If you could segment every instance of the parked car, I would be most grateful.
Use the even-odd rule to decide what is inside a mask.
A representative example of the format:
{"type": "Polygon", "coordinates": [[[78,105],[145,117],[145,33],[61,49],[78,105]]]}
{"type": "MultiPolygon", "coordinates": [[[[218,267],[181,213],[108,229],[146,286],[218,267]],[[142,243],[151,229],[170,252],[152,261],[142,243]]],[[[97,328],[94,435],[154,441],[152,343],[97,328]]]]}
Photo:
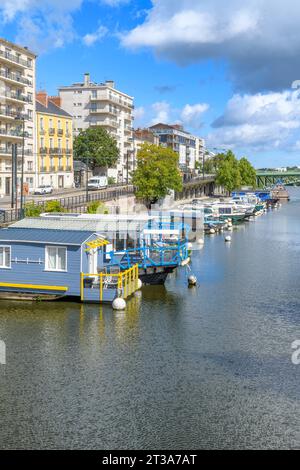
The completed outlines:
{"type": "Polygon", "coordinates": [[[106,176],[94,176],[88,180],[88,189],[91,190],[97,190],[107,188],[108,184],[108,180],[106,176]]]}
{"type": "Polygon", "coordinates": [[[53,187],[50,185],[41,185],[33,190],[35,195],[39,195],[52,194],[53,190],[53,187]]]}

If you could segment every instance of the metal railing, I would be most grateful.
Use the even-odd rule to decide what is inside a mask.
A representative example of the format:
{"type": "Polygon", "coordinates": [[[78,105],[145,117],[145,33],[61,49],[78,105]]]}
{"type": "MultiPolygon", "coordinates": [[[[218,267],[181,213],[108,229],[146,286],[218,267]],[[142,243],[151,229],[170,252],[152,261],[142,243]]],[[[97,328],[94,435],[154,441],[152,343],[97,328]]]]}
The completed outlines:
{"type": "Polygon", "coordinates": [[[99,289],[99,302],[102,302],[104,298],[104,291],[110,289],[115,289],[118,296],[121,296],[125,299],[132,295],[138,288],[139,270],[138,265],[135,265],[130,268],[119,273],[99,273],[95,274],[87,273],[81,273],[80,291],[81,297],[81,301],[89,300],[88,295],[89,289],[99,289]]]}
{"type": "Polygon", "coordinates": [[[5,72],[0,70],[0,76],[14,81],[25,85],[32,85],[32,81],[31,83],[29,80],[22,76],[20,76],[14,73],[9,72],[5,72]]]}
{"type": "Polygon", "coordinates": [[[11,223],[15,222],[21,219],[22,217],[21,210],[19,209],[12,209],[4,210],[0,209],[0,226],[4,226],[11,223]]]}
{"type": "Polygon", "coordinates": [[[23,66],[28,68],[32,68],[32,63],[28,61],[26,61],[22,59],[16,55],[9,53],[10,52],[0,50],[0,56],[1,56],[15,63],[23,66]]]}
{"type": "MultiPolygon", "coordinates": [[[[109,201],[126,195],[130,195],[134,193],[134,187],[130,185],[125,187],[125,186],[117,188],[98,191],[93,192],[89,192],[88,197],[87,197],[86,193],[77,196],[59,197],[55,198],[55,200],[59,201],[62,207],[63,207],[67,210],[78,210],[84,212],[88,203],[96,201],[109,201]]],[[[36,204],[44,208],[47,202],[47,200],[43,201],[37,201],[36,204]]],[[[50,171],[56,171],[56,167],[50,167],[50,171]]]]}

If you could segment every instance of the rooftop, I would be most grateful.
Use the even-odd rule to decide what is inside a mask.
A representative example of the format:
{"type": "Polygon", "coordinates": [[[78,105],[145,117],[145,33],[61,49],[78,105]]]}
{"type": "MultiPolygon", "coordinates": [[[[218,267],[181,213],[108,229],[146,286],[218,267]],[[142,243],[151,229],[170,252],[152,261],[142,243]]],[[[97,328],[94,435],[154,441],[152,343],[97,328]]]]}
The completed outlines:
{"type": "Polygon", "coordinates": [[[39,113],[57,115],[57,116],[66,117],[72,119],[72,116],[61,108],[55,105],[52,101],[48,100],[48,105],[47,107],[45,106],[37,100],[36,101],[36,112],[39,113]]]}
{"type": "Polygon", "coordinates": [[[8,228],[0,230],[0,242],[4,242],[9,243],[13,242],[34,243],[38,244],[43,243],[59,245],[76,246],[81,246],[89,237],[95,233],[94,231],[77,231],[71,230],[53,229],[53,224],[51,229],[21,227],[17,227],[15,223],[14,225],[8,228]]]}

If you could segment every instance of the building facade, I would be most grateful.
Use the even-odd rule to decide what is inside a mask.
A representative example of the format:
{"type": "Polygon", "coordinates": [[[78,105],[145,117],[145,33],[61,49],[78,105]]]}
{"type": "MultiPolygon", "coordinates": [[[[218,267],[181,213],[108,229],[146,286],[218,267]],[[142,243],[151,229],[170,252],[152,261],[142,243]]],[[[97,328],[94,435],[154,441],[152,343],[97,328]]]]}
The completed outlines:
{"type": "Polygon", "coordinates": [[[24,147],[24,182],[27,182],[30,187],[34,186],[36,178],[35,125],[35,88],[36,74],[35,69],[36,55],[25,48],[12,43],[0,38],[0,196],[10,196],[12,189],[12,146],[17,143],[18,167],[18,185],[20,188],[20,177],[22,168],[22,153],[24,147]]]}
{"type": "Polygon", "coordinates": [[[152,144],[159,146],[160,144],[159,136],[153,133],[151,130],[138,128],[138,129],[134,130],[133,137],[134,158],[134,162],[136,162],[138,152],[143,144],[147,143],[152,144]]]}
{"type": "Polygon", "coordinates": [[[196,166],[196,162],[201,160],[204,150],[204,140],[197,137],[184,130],[183,126],[179,125],[171,125],[160,123],[149,128],[159,139],[160,146],[168,147],[175,151],[179,156],[179,165],[182,171],[194,170],[196,166]]]}
{"type": "Polygon", "coordinates": [[[70,115],[60,107],[60,97],[49,97],[46,92],[38,92],[36,96],[37,160],[38,173],[37,176],[37,185],[52,185],[54,189],[61,189],[73,187],[74,180],[73,167],[73,127],[72,116],[70,115]]]}
{"type": "Polygon", "coordinates": [[[84,130],[92,126],[100,126],[106,129],[116,140],[118,145],[120,157],[118,163],[115,168],[108,170],[108,176],[114,177],[116,181],[125,181],[134,161],[133,142],[133,97],[117,90],[113,81],[109,81],[99,84],[92,82],[89,74],[85,74],[83,82],[59,88],[59,95],[61,99],[61,104],[63,109],[73,116],[73,123],[74,137],[84,130]]]}

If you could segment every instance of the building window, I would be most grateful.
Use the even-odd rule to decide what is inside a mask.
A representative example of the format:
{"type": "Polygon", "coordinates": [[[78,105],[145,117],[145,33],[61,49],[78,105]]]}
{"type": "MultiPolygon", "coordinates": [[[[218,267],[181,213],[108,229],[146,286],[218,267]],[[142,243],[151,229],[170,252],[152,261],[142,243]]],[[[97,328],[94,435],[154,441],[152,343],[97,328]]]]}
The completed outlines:
{"type": "Polygon", "coordinates": [[[40,129],[43,130],[44,128],[44,120],[42,116],[40,119],[40,129]]]}
{"type": "Polygon", "coordinates": [[[4,269],[8,269],[11,268],[11,247],[9,246],[1,246],[0,249],[0,268],[4,269]]]}
{"type": "Polygon", "coordinates": [[[27,163],[28,171],[32,171],[33,169],[33,162],[32,161],[28,161],[27,163]]]}
{"type": "Polygon", "coordinates": [[[50,246],[46,246],[45,269],[48,271],[62,271],[66,272],[67,270],[67,248],[65,247],[50,246]]]}

